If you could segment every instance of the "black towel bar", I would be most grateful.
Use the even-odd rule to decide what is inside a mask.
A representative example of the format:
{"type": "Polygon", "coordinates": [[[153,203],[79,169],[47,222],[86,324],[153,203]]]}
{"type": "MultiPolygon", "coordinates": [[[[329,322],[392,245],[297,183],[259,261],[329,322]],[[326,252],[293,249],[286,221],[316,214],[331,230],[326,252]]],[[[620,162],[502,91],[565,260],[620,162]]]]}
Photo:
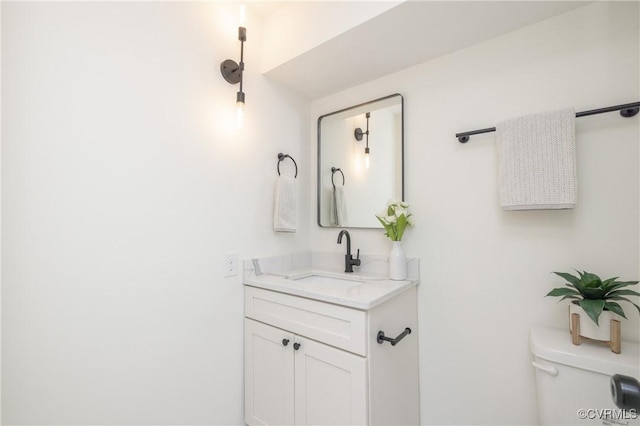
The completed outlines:
{"type": "MultiPolygon", "coordinates": [[[[640,110],[640,102],[633,102],[635,103],[630,103],[603,108],[579,112],[575,113],[577,118],[592,115],[610,112],[619,111],[621,116],[627,118],[635,116],[640,110]]],[[[460,143],[465,143],[469,141],[469,137],[473,135],[497,131],[495,127],[494,127],[466,132],[458,133],[455,135],[460,143]]]]}
{"type": "Polygon", "coordinates": [[[410,333],[411,335],[411,329],[407,327],[403,332],[394,339],[385,336],[384,332],[381,329],[377,334],[377,343],[382,344],[383,344],[384,341],[388,341],[392,346],[394,346],[410,333]]]}

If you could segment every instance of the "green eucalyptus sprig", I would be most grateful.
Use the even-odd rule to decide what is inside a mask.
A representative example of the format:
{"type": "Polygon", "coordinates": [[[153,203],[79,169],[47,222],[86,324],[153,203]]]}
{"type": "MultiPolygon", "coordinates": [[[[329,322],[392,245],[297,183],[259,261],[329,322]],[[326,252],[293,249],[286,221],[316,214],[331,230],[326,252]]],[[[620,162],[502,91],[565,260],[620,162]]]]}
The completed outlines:
{"type": "Polygon", "coordinates": [[[409,204],[405,202],[396,200],[389,200],[386,211],[380,214],[376,214],[377,218],[386,230],[385,235],[389,237],[392,241],[401,241],[403,235],[408,225],[413,226],[412,215],[409,211],[409,204]]]}
{"type": "Polygon", "coordinates": [[[626,319],[623,309],[616,301],[625,301],[632,304],[637,310],[640,315],[640,306],[623,296],[640,296],[639,292],[623,288],[632,285],[636,285],[640,281],[617,281],[618,277],[610,278],[603,281],[600,277],[592,273],[576,271],[579,275],[579,278],[569,273],[557,272],[552,272],[565,279],[568,283],[564,287],[556,288],[549,292],[546,296],[562,297],[560,301],[567,299],[580,301],[578,303],[591,319],[597,324],[600,315],[603,310],[607,310],[615,313],[626,319]]]}

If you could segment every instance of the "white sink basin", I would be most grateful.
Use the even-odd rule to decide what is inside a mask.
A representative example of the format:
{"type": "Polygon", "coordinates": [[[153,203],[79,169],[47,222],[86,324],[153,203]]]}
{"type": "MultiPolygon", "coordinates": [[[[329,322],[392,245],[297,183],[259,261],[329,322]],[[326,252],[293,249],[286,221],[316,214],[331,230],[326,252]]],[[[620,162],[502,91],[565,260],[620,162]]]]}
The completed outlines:
{"type": "Polygon", "coordinates": [[[303,284],[339,286],[343,288],[349,288],[361,285],[365,281],[356,277],[343,278],[339,278],[327,275],[313,274],[306,275],[292,278],[289,278],[297,282],[295,284],[303,284]]]}
{"type": "Polygon", "coordinates": [[[315,269],[299,269],[297,270],[286,270],[279,273],[268,273],[244,278],[244,284],[265,289],[348,307],[359,309],[368,310],[389,299],[410,287],[417,285],[417,280],[394,281],[383,275],[363,275],[358,272],[354,273],[348,273],[315,269]]]}

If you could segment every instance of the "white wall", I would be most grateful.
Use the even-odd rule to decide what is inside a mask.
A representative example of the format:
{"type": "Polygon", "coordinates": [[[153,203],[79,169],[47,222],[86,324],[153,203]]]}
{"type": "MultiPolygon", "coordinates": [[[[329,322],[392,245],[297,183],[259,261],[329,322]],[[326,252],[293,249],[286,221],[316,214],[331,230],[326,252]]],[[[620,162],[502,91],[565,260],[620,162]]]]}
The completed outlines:
{"type": "MultiPolygon", "coordinates": [[[[310,207],[308,103],[272,84],[260,75],[260,23],[249,15],[245,84],[247,104],[245,130],[239,134],[233,130],[236,87],[225,83],[218,68],[224,58],[240,59],[235,8],[223,3],[95,3],[3,2],[2,25],[2,238],[2,424],[241,424],[243,420],[243,295],[240,276],[222,279],[224,253],[233,252],[246,256],[280,253],[308,248],[310,207]],[[279,151],[291,154],[299,165],[299,233],[275,234],[272,230],[273,191],[279,151]]],[[[281,166],[283,173],[292,173],[292,162],[281,166]]]]}
{"type": "Polygon", "coordinates": [[[263,42],[264,46],[261,71],[265,73],[335,37],[385,12],[406,0],[378,1],[344,1],[340,2],[306,1],[295,1],[285,2],[265,17],[264,22],[263,42]]]}
{"type": "MultiPolygon", "coordinates": [[[[2,240],[2,231],[0,226],[0,394],[1,396],[2,382],[2,338],[2,290],[1,292],[2,284],[2,246],[1,242],[2,240]]],[[[0,224],[2,223],[2,165],[2,139],[1,135],[2,123],[2,102],[0,102],[0,224]]],[[[2,33],[1,28],[3,3],[0,1],[0,46],[2,46],[2,33]]],[[[2,56],[0,53],[0,95],[2,92],[2,56]]],[[[2,424],[2,402],[0,397],[0,424],[2,424]]]]}
{"type": "MultiPolygon", "coordinates": [[[[638,2],[601,2],[574,11],[312,103],[310,122],[314,123],[319,115],[396,92],[405,95],[406,200],[412,205],[416,226],[404,235],[407,254],[421,258],[422,281],[419,289],[421,405],[422,422],[430,424],[532,424],[537,422],[533,372],[529,362],[528,333],[534,323],[566,327],[568,307],[544,296],[550,289],[563,283],[549,272],[587,269],[607,277],[619,276],[630,281],[639,277],[639,118],[625,119],[614,113],[577,119],[578,204],[576,210],[554,211],[504,212],[499,208],[496,187],[497,166],[494,133],[473,137],[466,146],[457,142],[454,133],[494,126],[497,122],[515,116],[570,106],[584,110],[640,100],[638,2]]],[[[353,247],[383,254],[391,248],[381,230],[352,230],[353,247]]],[[[312,247],[343,252],[335,242],[336,230],[311,227],[312,247]]],[[[638,341],[639,323],[635,307],[624,306],[630,320],[623,323],[623,338],[638,341]]],[[[311,150],[311,164],[315,163],[315,150],[311,150]]]]}

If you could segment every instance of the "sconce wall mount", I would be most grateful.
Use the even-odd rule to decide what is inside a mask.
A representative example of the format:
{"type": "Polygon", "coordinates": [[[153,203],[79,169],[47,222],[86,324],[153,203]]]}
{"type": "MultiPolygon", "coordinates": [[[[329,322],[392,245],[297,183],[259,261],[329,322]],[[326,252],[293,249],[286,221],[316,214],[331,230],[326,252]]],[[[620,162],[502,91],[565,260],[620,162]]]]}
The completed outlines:
{"type": "Polygon", "coordinates": [[[223,77],[228,83],[232,84],[236,84],[240,82],[242,78],[242,71],[239,64],[233,60],[227,59],[221,63],[221,72],[223,77]]]}
{"type": "Polygon", "coordinates": [[[365,116],[367,121],[366,131],[364,131],[359,127],[354,130],[354,136],[357,141],[361,141],[363,140],[363,136],[366,135],[368,140],[369,130],[369,124],[368,126],[370,116],[370,112],[367,112],[365,116]]]}
{"type": "Polygon", "coordinates": [[[365,168],[368,169],[369,167],[369,157],[370,153],[369,142],[369,124],[370,112],[365,113],[366,121],[366,131],[364,131],[359,127],[354,130],[354,136],[357,141],[362,141],[364,136],[366,136],[366,141],[364,153],[365,155],[365,168]]]}
{"type": "Polygon", "coordinates": [[[223,61],[220,66],[221,73],[223,77],[228,83],[233,84],[237,84],[242,82],[243,76],[244,67],[243,56],[243,46],[246,39],[246,27],[238,27],[238,39],[241,43],[241,52],[240,63],[238,63],[232,59],[228,59],[223,61]]]}
{"type": "Polygon", "coordinates": [[[224,60],[220,65],[220,70],[223,77],[230,84],[239,84],[239,90],[236,97],[236,102],[238,110],[238,128],[242,127],[242,119],[245,102],[245,94],[243,90],[243,75],[245,66],[244,61],[244,43],[247,38],[246,34],[247,32],[245,27],[241,26],[238,29],[238,39],[241,43],[240,62],[238,63],[231,59],[224,60]]]}

